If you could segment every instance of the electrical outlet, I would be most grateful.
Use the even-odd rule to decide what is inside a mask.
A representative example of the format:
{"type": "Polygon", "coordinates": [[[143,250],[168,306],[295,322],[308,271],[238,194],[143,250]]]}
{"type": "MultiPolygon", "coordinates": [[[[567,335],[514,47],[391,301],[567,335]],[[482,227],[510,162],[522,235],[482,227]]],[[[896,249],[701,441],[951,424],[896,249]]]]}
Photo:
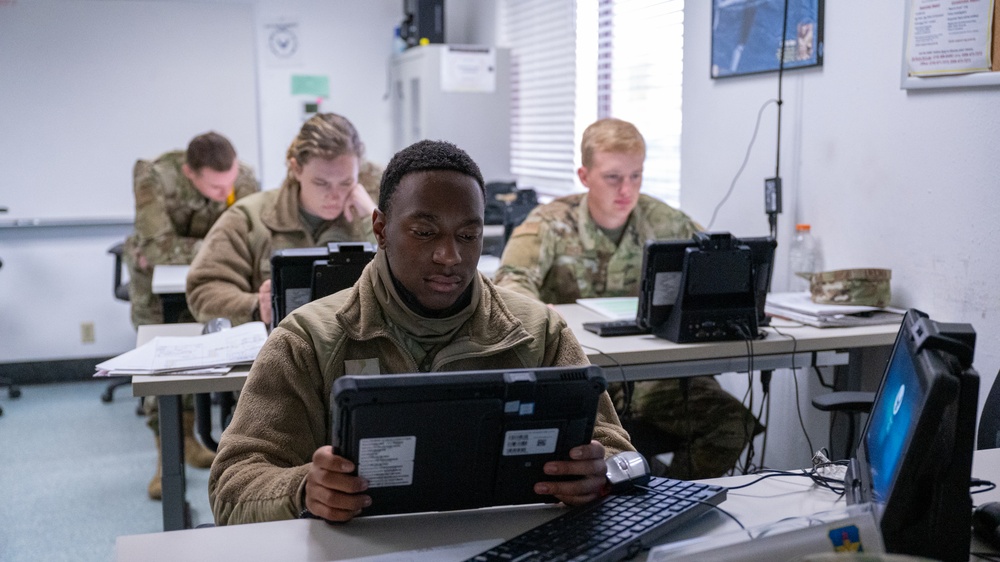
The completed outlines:
{"type": "Polygon", "coordinates": [[[95,326],[93,322],[83,322],[80,326],[81,339],[81,343],[87,344],[95,342],[95,326]]]}

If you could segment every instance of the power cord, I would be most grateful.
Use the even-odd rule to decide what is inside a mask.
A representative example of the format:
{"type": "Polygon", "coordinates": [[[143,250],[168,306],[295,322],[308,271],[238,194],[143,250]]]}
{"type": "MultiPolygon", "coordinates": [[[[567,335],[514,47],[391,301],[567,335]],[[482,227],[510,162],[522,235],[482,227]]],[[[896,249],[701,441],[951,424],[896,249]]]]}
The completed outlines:
{"type": "Polygon", "coordinates": [[[792,340],[793,344],[792,355],[792,362],[791,369],[793,373],[793,379],[795,391],[795,401],[798,419],[802,432],[806,440],[810,454],[815,450],[805,426],[801,410],[799,385],[796,371],[800,368],[795,365],[795,358],[797,351],[797,340],[793,335],[784,333],[776,327],[772,325],[770,328],[775,331],[778,335],[792,340]]]}
{"type": "Polygon", "coordinates": [[[619,371],[622,379],[622,388],[624,405],[618,413],[619,417],[622,419],[630,418],[631,414],[631,405],[633,393],[633,388],[634,382],[628,380],[623,365],[614,357],[599,349],[591,346],[580,344],[582,348],[593,351],[608,359],[615,364],[619,371]]]}
{"type": "Polygon", "coordinates": [[[708,225],[705,230],[710,232],[715,221],[718,212],[731,195],[740,176],[744,170],[747,164],[758,133],[763,113],[769,104],[773,103],[778,104],[778,99],[768,99],[761,107],[758,112],[754,130],[746,151],[744,159],[734,177],[726,193],[714,210],[708,225]]]}

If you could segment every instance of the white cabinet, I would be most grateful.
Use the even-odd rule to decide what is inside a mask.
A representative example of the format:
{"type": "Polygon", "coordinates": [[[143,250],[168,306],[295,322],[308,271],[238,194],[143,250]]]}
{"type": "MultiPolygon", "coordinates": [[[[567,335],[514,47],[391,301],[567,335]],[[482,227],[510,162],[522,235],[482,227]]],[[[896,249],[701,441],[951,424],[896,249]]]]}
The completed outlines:
{"type": "Polygon", "coordinates": [[[479,165],[486,181],[504,181],[513,179],[510,169],[510,55],[507,49],[479,46],[433,44],[411,48],[395,56],[392,65],[393,150],[399,150],[419,140],[447,140],[465,150],[479,165]]]}

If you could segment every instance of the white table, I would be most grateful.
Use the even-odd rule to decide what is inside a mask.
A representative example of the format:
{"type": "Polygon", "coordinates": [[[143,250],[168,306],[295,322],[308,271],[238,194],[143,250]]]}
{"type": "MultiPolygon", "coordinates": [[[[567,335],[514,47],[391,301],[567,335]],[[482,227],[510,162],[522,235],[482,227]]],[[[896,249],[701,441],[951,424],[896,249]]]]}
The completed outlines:
{"type": "MultiPolygon", "coordinates": [[[[242,562],[246,560],[317,561],[337,560],[445,546],[489,539],[506,540],[559,514],[561,508],[553,506],[528,506],[441,513],[360,518],[346,524],[333,525],[317,520],[296,520],[117,537],[115,559],[119,562],[145,561],[205,560],[242,562]]],[[[844,500],[831,492],[814,486],[805,478],[776,477],[740,490],[731,491],[721,507],[735,516],[747,527],[766,524],[788,517],[808,515],[846,505],[844,500]]],[[[662,543],[738,530],[736,523],[713,509],[682,529],[666,536],[662,543]]],[[[1000,480],[1000,448],[975,452],[973,476],[994,481],[1000,480]]],[[[706,481],[726,486],[733,486],[753,481],[756,476],[748,475],[706,481]]],[[[1000,489],[974,496],[975,504],[1000,500],[1000,489]]],[[[973,537],[973,552],[990,550],[973,537]]],[[[437,559],[448,560],[442,553],[437,559]]]]}
{"type": "MultiPolygon", "coordinates": [[[[601,317],[576,304],[555,306],[566,319],[585,348],[592,363],[606,367],[605,374],[609,380],[621,380],[623,370],[629,380],[638,380],[687,376],[747,370],[746,347],[743,342],[720,342],[693,344],[678,344],[652,336],[636,336],[601,338],[582,329],[581,322],[601,317]],[[622,367],[620,371],[609,357],[614,357],[622,367]]],[[[160,402],[164,530],[185,529],[185,480],[181,426],[181,396],[185,394],[237,391],[244,385],[248,370],[244,368],[222,376],[161,375],[132,377],[132,387],[134,396],[159,396],[160,402]]],[[[754,343],[755,356],[754,369],[770,369],[813,364],[846,364],[849,354],[837,350],[854,350],[865,347],[891,345],[898,330],[897,326],[867,326],[854,328],[800,328],[795,331],[796,343],[771,333],[766,339],[754,343]]],[[[155,335],[197,335],[201,329],[200,324],[165,324],[139,327],[138,346],[155,335]]]]}
{"type": "MultiPolygon", "coordinates": [[[[627,380],[643,380],[733,372],[746,372],[748,368],[747,343],[742,341],[679,344],[651,335],[615,337],[601,337],[583,329],[583,322],[604,321],[609,319],[578,304],[564,304],[553,307],[566,321],[587,353],[592,363],[606,368],[605,375],[609,381],[622,381],[622,369],[627,380]]],[[[798,325],[778,328],[784,335],[772,328],[762,328],[768,336],[750,343],[754,356],[752,370],[767,370],[808,366],[827,366],[848,364],[853,352],[866,348],[892,346],[899,328],[898,324],[843,328],[819,328],[798,325]]]]}

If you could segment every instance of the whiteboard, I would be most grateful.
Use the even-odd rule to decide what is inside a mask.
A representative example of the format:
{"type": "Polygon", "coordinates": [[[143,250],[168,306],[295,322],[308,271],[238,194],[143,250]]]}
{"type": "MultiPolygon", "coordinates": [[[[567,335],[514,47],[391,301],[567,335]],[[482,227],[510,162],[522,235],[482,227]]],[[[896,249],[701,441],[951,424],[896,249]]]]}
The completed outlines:
{"type": "Polygon", "coordinates": [[[135,218],[131,171],[137,158],[151,159],[168,150],[184,149],[193,136],[212,129],[231,139],[241,160],[257,168],[259,152],[255,49],[253,11],[251,5],[150,1],[90,0],[22,0],[10,3],[0,2],[0,207],[10,208],[0,219],[7,224],[21,220],[103,221],[135,218]]]}

